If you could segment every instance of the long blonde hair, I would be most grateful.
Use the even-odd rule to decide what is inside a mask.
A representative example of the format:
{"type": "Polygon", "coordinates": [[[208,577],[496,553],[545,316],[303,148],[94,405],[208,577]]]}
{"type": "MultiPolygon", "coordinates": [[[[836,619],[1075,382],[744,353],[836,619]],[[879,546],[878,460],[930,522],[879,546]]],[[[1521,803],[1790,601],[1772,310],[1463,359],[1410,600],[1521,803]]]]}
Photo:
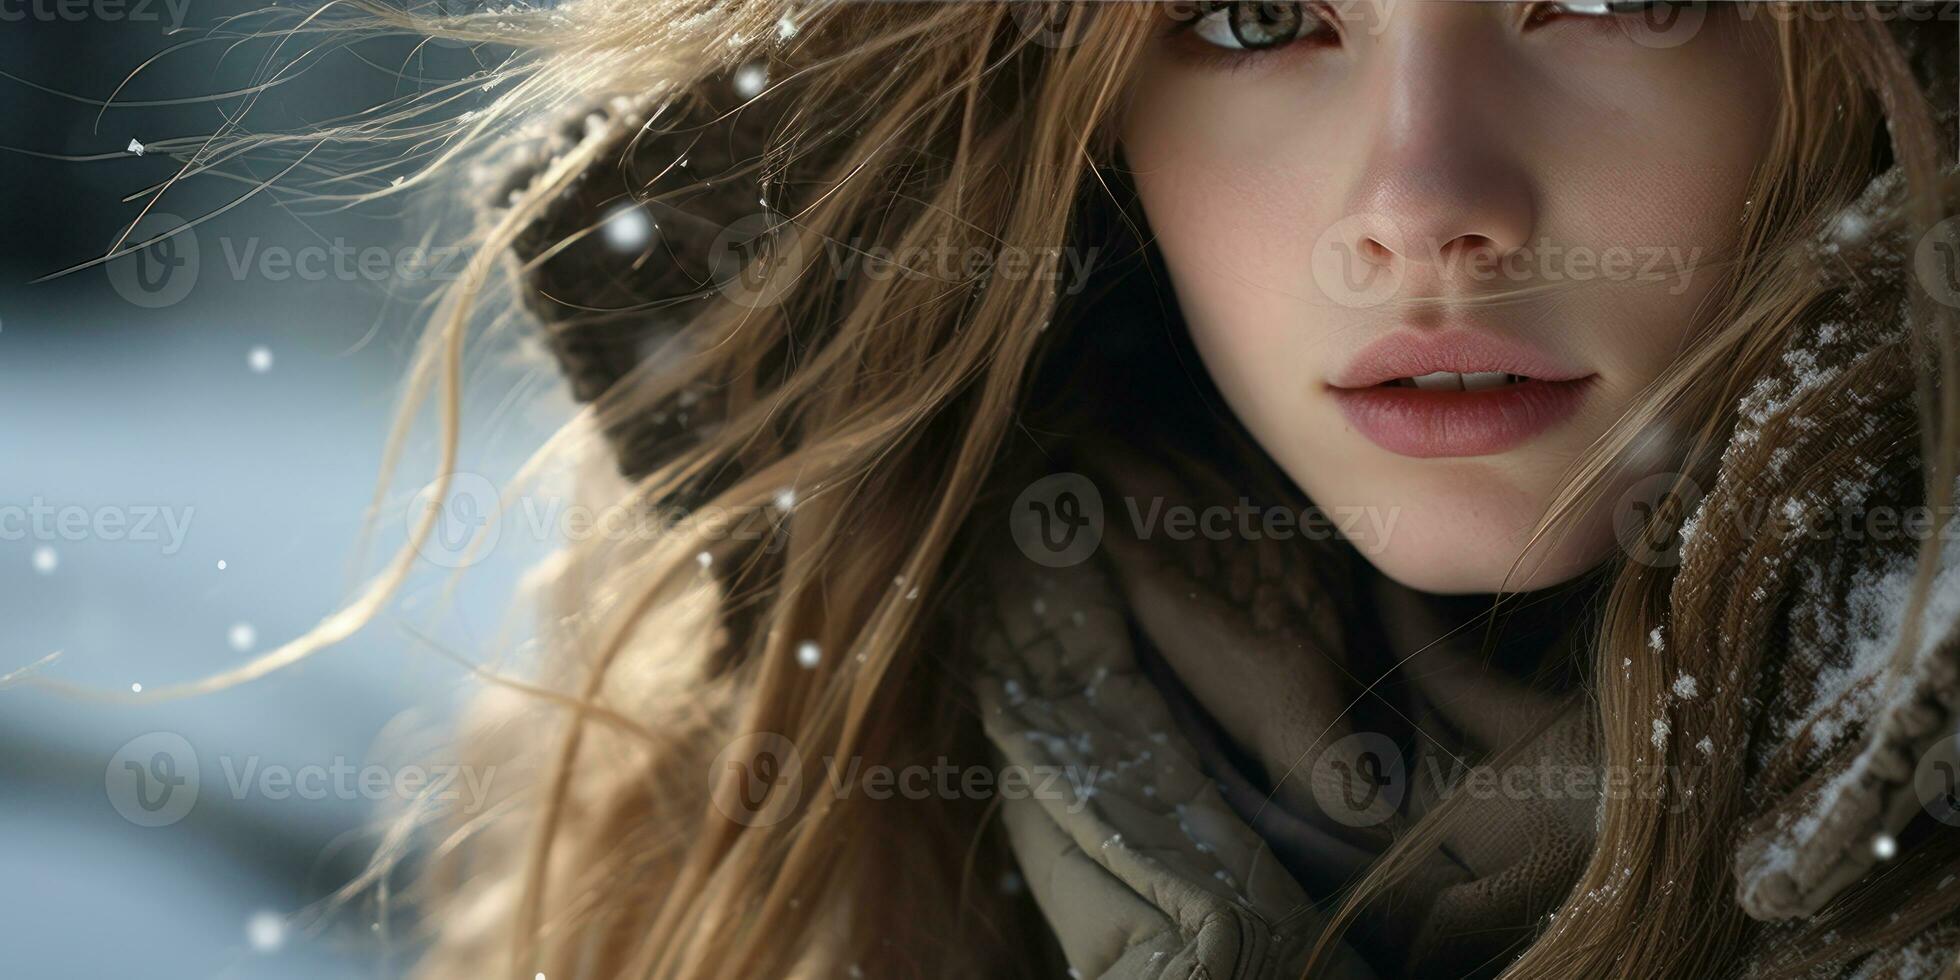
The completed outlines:
{"type": "MultiPolygon", "coordinates": [[[[1058,967],[1036,910],[994,879],[1009,863],[983,802],[802,794],[765,823],[732,820],[713,800],[744,775],[714,763],[738,738],[769,732],[800,750],[801,767],[776,787],[824,785],[819,759],[986,764],[945,603],[982,535],[971,519],[1015,468],[1004,447],[1025,405],[1069,395],[1041,388],[1037,370],[1093,304],[1065,302],[1052,285],[960,275],[833,276],[808,252],[794,251],[768,273],[784,286],[763,305],[693,297],[678,348],[602,394],[579,426],[609,432],[640,416],[691,412],[693,432],[639,461],[612,503],[774,515],[768,543],[743,542],[696,522],[646,542],[573,544],[549,570],[549,655],[532,681],[502,681],[471,720],[478,752],[505,765],[503,804],[440,837],[424,873],[428,977],[628,976],[702,978],[849,974],[938,977],[1052,974],[1058,967]]],[[[555,12],[498,11],[433,22],[372,8],[363,22],[522,47],[497,107],[455,127],[437,164],[492,151],[506,119],[613,93],[651,105],[643,136],[715,104],[732,71],[766,64],[769,81],[744,109],[772,106],[766,152],[742,171],[806,241],[1043,252],[1095,229],[1127,231],[1115,130],[1130,75],[1151,34],[1149,5],[1086,3],[806,4],[777,0],[586,0],[555,12]]],[[[1792,258],[1807,231],[1848,200],[1886,154],[1905,165],[1923,228],[1940,218],[1932,116],[1884,27],[1865,21],[1779,25],[1785,87],[1773,152],[1757,178],[1740,252],[1707,332],[1575,471],[1540,533],[1583,511],[1636,441],[1662,421],[1687,436],[1680,470],[1705,479],[1743,385],[1810,310],[1819,290],[1792,258]]],[[[1721,847],[1732,810],[1687,825],[1636,794],[1609,802],[1595,855],[1560,912],[1509,970],[1516,976],[1700,976],[1745,936],[1721,847]]],[[[439,483],[452,467],[461,348],[505,253],[618,144],[575,138],[480,228],[477,257],[430,332],[412,392],[440,391],[448,440],[439,483]]],[[[1633,655],[1635,671],[1596,670],[1597,714],[1608,762],[1635,759],[1647,737],[1644,708],[1672,675],[1662,659],[1633,655]]],[[[1615,664],[1658,623],[1668,598],[1666,573],[1633,562],[1615,570],[1596,656],[1615,664]]],[[[1939,335],[1940,392],[1927,405],[1931,479],[1953,484],[1954,359],[1939,335]]],[[[1444,814],[1395,849],[1345,901],[1322,948],[1434,838],[1444,814]]],[[[302,657],[372,613],[370,605],[243,674],[302,657]]],[[[648,308],[580,306],[587,323],[625,322],[648,308]]],[[[530,250],[519,273],[549,261],[550,245],[530,250]]],[[[619,189],[646,201],[653,178],[619,189]]]]}

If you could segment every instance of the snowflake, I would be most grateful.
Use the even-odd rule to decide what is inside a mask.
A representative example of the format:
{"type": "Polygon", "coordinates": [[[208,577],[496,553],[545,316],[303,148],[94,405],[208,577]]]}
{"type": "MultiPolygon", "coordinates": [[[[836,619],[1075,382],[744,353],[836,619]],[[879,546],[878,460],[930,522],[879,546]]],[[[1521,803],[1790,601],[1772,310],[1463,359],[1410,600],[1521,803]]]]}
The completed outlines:
{"type": "Polygon", "coordinates": [[[1673,693],[1676,697],[1684,699],[1692,699],[1698,695],[1698,683],[1696,678],[1690,674],[1683,673],[1679,675],[1672,686],[1673,693]]]}

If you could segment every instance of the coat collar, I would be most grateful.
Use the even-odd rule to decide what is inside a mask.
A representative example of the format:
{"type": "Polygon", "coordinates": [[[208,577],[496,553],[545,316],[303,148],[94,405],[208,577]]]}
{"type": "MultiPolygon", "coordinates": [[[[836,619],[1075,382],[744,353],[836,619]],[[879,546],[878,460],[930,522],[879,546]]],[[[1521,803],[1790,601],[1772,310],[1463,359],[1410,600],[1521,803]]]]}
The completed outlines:
{"type": "MultiPolygon", "coordinates": [[[[1002,819],[1028,888],[1054,928],[1071,966],[1083,976],[1119,978],[1189,977],[1236,978],[1297,977],[1324,921],[1321,914],[1254,831],[1234,813],[1197,763],[1197,752],[1176,726],[1166,702],[1138,666],[1120,596],[1093,563],[1029,574],[1023,563],[1003,568],[989,627],[979,637],[976,688],[986,731],[1006,767],[1020,767],[1036,777],[1027,796],[1002,800],[1002,819]]],[[[1374,976],[1352,951],[1342,951],[1333,977],[1362,978],[1374,976]]]]}

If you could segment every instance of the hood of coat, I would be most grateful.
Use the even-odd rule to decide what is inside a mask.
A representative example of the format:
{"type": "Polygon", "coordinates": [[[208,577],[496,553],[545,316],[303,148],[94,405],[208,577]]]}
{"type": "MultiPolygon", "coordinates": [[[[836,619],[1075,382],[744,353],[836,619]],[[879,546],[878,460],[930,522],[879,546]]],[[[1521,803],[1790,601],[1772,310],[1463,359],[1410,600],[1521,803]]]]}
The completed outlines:
{"type": "MultiPolygon", "coordinates": [[[[1903,589],[1914,573],[1912,541],[1855,539],[1816,533],[1835,514],[1913,495],[1920,463],[1905,316],[1913,244],[1886,230],[1897,178],[1882,178],[1815,243],[1818,273],[1838,282],[1837,309],[1791,340],[1774,372],[1756,381],[1717,474],[1684,529],[1669,622],[1654,644],[1674,663],[1698,665],[1671,702],[1655,706],[1656,759],[1703,764],[1731,745],[1752,774],[1750,820],[1733,860],[1739,904],[1760,921],[1800,920],[1867,875],[1924,806],[1928,766],[1949,748],[1960,701],[1960,642],[1950,629],[1960,609],[1960,574],[1950,556],[1909,652],[1890,670],[1905,624],[1903,589]]],[[[1227,805],[1137,661],[1120,595],[1097,564],[1034,570],[1020,554],[1005,555],[993,585],[993,627],[977,637],[983,722],[1004,763],[1055,776],[1050,789],[1003,803],[1002,818],[1029,886],[1075,967],[1090,977],[1289,976],[1319,931],[1321,912],[1252,828],[1227,805]]],[[[658,366],[662,353],[746,260],[744,226],[769,217],[754,176],[782,108],[709,97],[666,107],[639,93],[608,95],[529,128],[487,172],[492,203],[510,202],[576,149],[596,160],[515,242],[523,273],[520,291],[579,401],[598,400],[658,366]],[[657,247],[624,248],[598,228],[634,208],[650,217],[657,247]],[[668,189],[679,193],[655,206],[638,203],[668,189]]],[[[606,432],[623,474],[636,478],[694,438],[683,413],[645,411],[608,422],[606,432]]],[[[1953,93],[1955,51],[1949,22],[1906,34],[1915,66],[1931,91],[1953,93]]],[[[1370,976],[1360,958],[1344,953],[1336,975],[1370,976]]],[[[1952,132],[1955,109],[1946,105],[1941,123],[1952,132]]]]}

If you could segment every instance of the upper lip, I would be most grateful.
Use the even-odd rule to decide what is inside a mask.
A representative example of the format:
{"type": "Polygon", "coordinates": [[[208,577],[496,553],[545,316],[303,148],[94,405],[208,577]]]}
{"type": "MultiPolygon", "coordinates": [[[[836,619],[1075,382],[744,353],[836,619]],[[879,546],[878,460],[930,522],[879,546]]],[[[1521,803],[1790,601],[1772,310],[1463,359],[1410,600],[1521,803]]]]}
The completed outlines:
{"type": "Polygon", "coordinates": [[[1364,388],[1390,381],[1439,372],[1471,373],[1500,372],[1546,381],[1578,380],[1591,373],[1571,366],[1554,356],[1524,343],[1481,331],[1459,329],[1433,333],[1398,331],[1369,344],[1340,369],[1330,383],[1335,388],[1364,388]]]}

